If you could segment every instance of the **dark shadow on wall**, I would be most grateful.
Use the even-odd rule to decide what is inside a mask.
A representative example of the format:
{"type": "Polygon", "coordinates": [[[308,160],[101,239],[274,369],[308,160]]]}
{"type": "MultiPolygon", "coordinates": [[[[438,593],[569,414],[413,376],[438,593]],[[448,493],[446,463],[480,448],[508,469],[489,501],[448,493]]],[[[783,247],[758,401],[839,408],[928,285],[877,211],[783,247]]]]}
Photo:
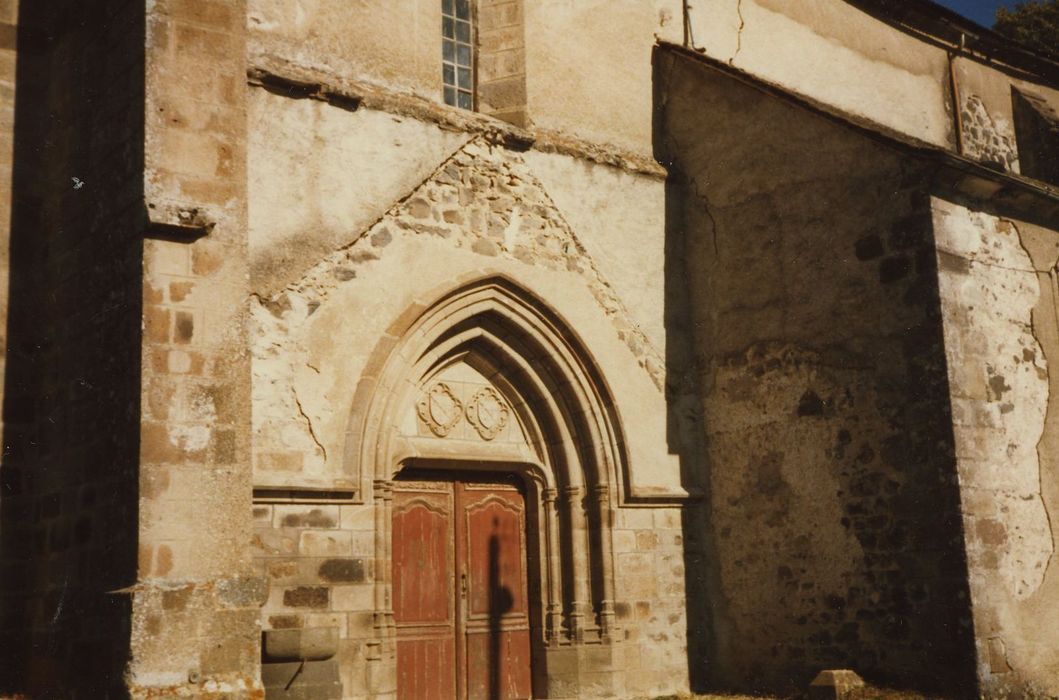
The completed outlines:
{"type": "Polygon", "coordinates": [[[3,456],[0,465],[0,696],[20,693],[33,698],[113,698],[127,696],[122,675],[129,659],[130,597],[120,591],[136,582],[142,278],[145,11],[143,0],[22,0],[18,16],[9,285],[3,408],[3,456]]]}
{"type": "Polygon", "coordinates": [[[693,691],[803,692],[820,669],[852,668],[876,685],[962,697],[976,694],[967,576],[929,198],[930,166],[798,105],[724,66],[677,47],[658,47],[654,53],[656,157],[667,166],[666,316],[670,437],[706,498],[684,513],[689,672],[693,691]]]}
{"type": "Polygon", "coordinates": [[[502,646],[503,638],[502,625],[503,615],[512,609],[514,602],[512,591],[507,587],[502,585],[500,574],[500,538],[496,531],[500,525],[494,517],[494,533],[490,535],[488,546],[489,625],[489,700],[499,700],[506,696],[502,683],[504,677],[502,646]]]}
{"type": "MultiPolygon", "coordinates": [[[[701,399],[702,366],[696,360],[693,344],[696,336],[691,311],[695,285],[687,263],[693,239],[704,234],[691,225],[686,214],[688,184],[671,161],[665,136],[664,114],[666,94],[665,76],[656,51],[652,58],[654,107],[653,114],[653,146],[655,158],[670,170],[665,185],[664,300],[664,325],[666,336],[666,359],[667,439],[670,452],[679,455],[682,484],[706,496],[710,493],[710,473],[701,399]]],[[[710,500],[706,497],[686,503],[682,513],[688,667],[690,690],[700,692],[711,688],[711,668],[718,657],[716,628],[723,618],[723,612],[712,605],[720,596],[715,535],[710,524],[710,500]]]]}

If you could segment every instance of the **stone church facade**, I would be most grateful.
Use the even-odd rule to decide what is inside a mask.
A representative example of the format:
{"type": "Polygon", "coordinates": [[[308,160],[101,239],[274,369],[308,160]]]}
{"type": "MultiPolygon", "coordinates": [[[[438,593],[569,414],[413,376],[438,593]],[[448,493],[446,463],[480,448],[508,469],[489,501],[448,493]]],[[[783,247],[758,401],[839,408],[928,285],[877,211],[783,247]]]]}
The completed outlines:
{"type": "Polygon", "coordinates": [[[874,686],[953,697],[1059,696],[1059,581],[1053,513],[1059,512],[1059,429],[1050,363],[1059,353],[1059,66],[925,1],[853,0],[109,0],[39,3],[0,2],[5,331],[0,519],[0,698],[195,698],[658,697],[694,691],[791,692],[825,669],[852,668],[874,686]]]}

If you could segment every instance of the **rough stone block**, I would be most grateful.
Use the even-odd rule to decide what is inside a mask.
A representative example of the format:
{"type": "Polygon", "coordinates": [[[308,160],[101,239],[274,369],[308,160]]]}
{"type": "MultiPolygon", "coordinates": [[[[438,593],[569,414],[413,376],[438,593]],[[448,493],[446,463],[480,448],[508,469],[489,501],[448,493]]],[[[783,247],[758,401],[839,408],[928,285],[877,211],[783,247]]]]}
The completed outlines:
{"type": "Polygon", "coordinates": [[[825,670],[820,672],[810,685],[809,692],[811,700],[839,700],[850,697],[853,691],[864,686],[864,682],[853,670],[844,669],[840,670],[825,670]]]}
{"type": "Polygon", "coordinates": [[[255,530],[251,543],[256,556],[278,556],[294,554],[298,551],[298,540],[290,534],[270,528],[259,528],[255,530]]]}
{"type": "Polygon", "coordinates": [[[352,586],[335,586],[332,590],[332,609],[338,611],[346,611],[353,612],[370,610],[374,609],[374,585],[354,585],[352,586]]]}
{"type": "Polygon", "coordinates": [[[330,596],[330,590],[326,587],[302,586],[285,590],[283,594],[283,605],[290,607],[319,608],[327,608],[330,596]]]}
{"type": "Polygon", "coordinates": [[[339,506],[329,505],[275,505],[274,523],[276,527],[303,528],[324,529],[337,527],[339,523],[339,506]]]}
{"type": "Polygon", "coordinates": [[[279,698],[283,700],[337,700],[342,697],[342,689],[337,661],[333,659],[323,661],[276,663],[262,663],[261,677],[269,698],[279,698]]]}
{"type": "Polygon", "coordinates": [[[352,551],[352,533],[341,531],[320,531],[310,530],[301,532],[299,547],[301,553],[307,556],[338,557],[349,555],[352,551]]]}
{"type": "Polygon", "coordinates": [[[343,558],[339,559],[329,559],[320,564],[318,571],[320,578],[325,581],[334,582],[360,583],[366,581],[366,564],[363,559],[351,558],[343,558]]]}
{"type": "Polygon", "coordinates": [[[263,654],[266,661],[271,662],[300,661],[322,661],[333,657],[338,651],[340,631],[337,627],[308,627],[299,629],[270,630],[263,633],[263,654]]]}

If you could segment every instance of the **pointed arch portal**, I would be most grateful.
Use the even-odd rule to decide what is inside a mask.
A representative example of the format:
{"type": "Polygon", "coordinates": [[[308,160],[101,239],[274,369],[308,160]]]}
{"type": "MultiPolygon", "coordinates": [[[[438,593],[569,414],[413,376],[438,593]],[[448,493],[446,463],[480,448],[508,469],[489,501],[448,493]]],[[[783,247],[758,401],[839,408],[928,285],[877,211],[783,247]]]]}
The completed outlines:
{"type": "Polygon", "coordinates": [[[383,678],[395,675],[396,631],[392,601],[392,530],[394,478],[404,469],[454,468],[519,474],[527,492],[528,525],[535,533],[528,574],[540,598],[532,606],[533,671],[538,683],[563,693],[581,687],[581,673],[591,672],[596,685],[606,673],[620,673],[620,665],[608,660],[619,637],[615,618],[612,525],[626,459],[620,422],[609,388],[578,335],[548,306],[507,278],[495,276],[461,285],[427,305],[415,305],[393,324],[375,349],[358,385],[347,429],[344,470],[359,485],[362,496],[373,500],[375,517],[375,647],[369,656],[383,678]],[[489,383],[471,397],[458,397],[443,379],[458,365],[489,383]],[[478,430],[481,440],[446,439],[461,418],[478,430]],[[431,423],[432,433],[424,436],[401,428],[418,406],[419,421],[431,423]],[[518,440],[493,440],[498,425],[509,423],[518,440]]]}

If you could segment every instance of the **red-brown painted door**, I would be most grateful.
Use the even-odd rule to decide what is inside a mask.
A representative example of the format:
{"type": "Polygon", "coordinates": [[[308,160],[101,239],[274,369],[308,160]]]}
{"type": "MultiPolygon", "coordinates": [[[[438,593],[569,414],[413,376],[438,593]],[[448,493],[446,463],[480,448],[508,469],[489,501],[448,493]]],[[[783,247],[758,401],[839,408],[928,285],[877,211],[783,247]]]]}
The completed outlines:
{"type": "Polygon", "coordinates": [[[393,604],[397,635],[397,681],[399,698],[411,700],[450,700],[456,696],[457,686],[456,659],[455,568],[452,542],[454,537],[453,485],[445,482],[421,483],[401,483],[394,493],[392,534],[393,550],[393,604]]]}
{"type": "Polygon", "coordinates": [[[402,700],[426,698],[458,698],[462,700],[513,700],[532,697],[529,615],[526,556],[526,514],[524,494],[517,484],[473,479],[429,482],[399,482],[395,489],[393,540],[394,607],[398,630],[398,697],[402,700]]]}
{"type": "Polygon", "coordinates": [[[457,512],[462,516],[457,526],[457,561],[462,590],[460,612],[463,637],[462,652],[468,700],[505,700],[531,697],[530,644],[527,590],[525,527],[525,503],[521,491],[514,485],[457,482],[457,512]]]}

